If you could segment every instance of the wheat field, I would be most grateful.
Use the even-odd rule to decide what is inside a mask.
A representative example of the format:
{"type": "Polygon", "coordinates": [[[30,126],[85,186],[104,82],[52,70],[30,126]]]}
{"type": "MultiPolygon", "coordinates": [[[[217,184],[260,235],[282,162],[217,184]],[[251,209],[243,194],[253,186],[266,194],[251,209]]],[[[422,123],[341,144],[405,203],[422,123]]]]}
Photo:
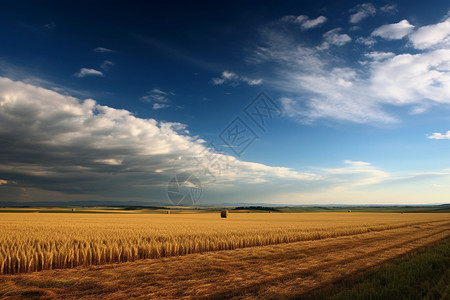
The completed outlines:
{"type": "Polygon", "coordinates": [[[332,213],[233,214],[227,219],[221,219],[219,215],[214,213],[192,214],[173,214],[169,215],[153,214],[28,214],[20,213],[1,213],[0,218],[0,274],[13,274],[55,269],[73,268],[79,266],[126,262],[141,259],[183,255],[194,253],[259,246],[361,234],[370,231],[380,231],[431,222],[439,219],[439,214],[416,214],[332,213]]]}

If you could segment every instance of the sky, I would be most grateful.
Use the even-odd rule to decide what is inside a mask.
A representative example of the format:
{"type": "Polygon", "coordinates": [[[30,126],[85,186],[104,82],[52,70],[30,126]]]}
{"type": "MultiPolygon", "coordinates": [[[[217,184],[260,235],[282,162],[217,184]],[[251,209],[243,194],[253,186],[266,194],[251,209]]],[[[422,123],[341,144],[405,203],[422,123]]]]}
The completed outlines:
{"type": "Polygon", "coordinates": [[[229,1],[225,2],[147,1],[0,1],[0,201],[24,202],[39,201],[102,201],[124,203],[139,201],[147,204],[214,205],[226,203],[260,203],[304,205],[351,204],[426,204],[449,203],[450,175],[450,5],[445,1],[385,1],[229,1]]]}

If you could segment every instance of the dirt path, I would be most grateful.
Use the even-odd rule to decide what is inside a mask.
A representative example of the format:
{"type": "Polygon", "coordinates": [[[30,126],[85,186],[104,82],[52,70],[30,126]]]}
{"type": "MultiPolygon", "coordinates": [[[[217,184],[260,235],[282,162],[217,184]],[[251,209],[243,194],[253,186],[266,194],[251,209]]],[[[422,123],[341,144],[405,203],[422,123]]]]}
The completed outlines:
{"type": "Polygon", "coordinates": [[[401,228],[315,241],[309,241],[189,255],[185,256],[140,261],[121,264],[63,270],[46,271],[29,274],[0,276],[0,296],[6,298],[37,297],[48,298],[121,299],[132,298],[153,299],[157,298],[174,299],[185,298],[208,299],[234,298],[239,299],[284,298],[298,297],[329,284],[336,280],[374,267],[415,249],[434,243],[450,235],[450,222],[446,220],[409,225],[401,228]]]}

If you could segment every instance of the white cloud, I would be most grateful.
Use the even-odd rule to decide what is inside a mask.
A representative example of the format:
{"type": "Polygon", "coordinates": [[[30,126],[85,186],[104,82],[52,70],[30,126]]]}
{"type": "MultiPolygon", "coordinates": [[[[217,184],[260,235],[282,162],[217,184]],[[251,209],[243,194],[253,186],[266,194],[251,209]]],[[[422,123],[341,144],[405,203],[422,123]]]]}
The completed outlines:
{"type": "Polygon", "coordinates": [[[314,19],[309,19],[309,17],[305,15],[296,16],[290,15],[289,16],[285,16],[280,19],[281,22],[289,23],[294,24],[300,25],[301,30],[308,30],[319,26],[323,24],[327,21],[327,18],[323,16],[320,16],[314,19]]]}
{"type": "Polygon", "coordinates": [[[325,168],[321,171],[328,176],[333,178],[334,180],[345,181],[347,182],[346,186],[350,185],[353,186],[360,186],[376,184],[386,180],[390,178],[390,174],[373,166],[369,162],[357,161],[345,160],[344,163],[347,166],[343,168],[325,168]]]}
{"type": "Polygon", "coordinates": [[[116,64],[115,63],[111,61],[105,60],[101,65],[100,67],[105,71],[107,71],[112,67],[116,64]]]}
{"type": "Polygon", "coordinates": [[[216,85],[220,85],[224,83],[225,83],[226,80],[223,78],[213,78],[212,81],[213,84],[216,85]]]}
{"type": "Polygon", "coordinates": [[[225,80],[237,80],[239,78],[235,73],[228,71],[223,71],[222,76],[225,80]]]}
{"type": "Polygon", "coordinates": [[[162,90],[158,88],[155,88],[151,91],[154,93],[165,95],[169,94],[168,93],[163,91],[162,90]]]}
{"type": "Polygon", "coordinates": [[[81,68],[80,71],[74,74],[75,77],[82,78],[88,76],[104,76],[104,74],[100,71],[93,69],[85,68],[81,68]]]}
{"type": "Polygon", "coordinates": [[[417,49],[421,49],[421,50],[433,47],[448,47],[450,44],[450,18],[442,22],[426,26],[421,27],[410,35],[409,38],[413,46],[417,49]]]}
{"type": "MultiPolygon", "coordinates": [[[[272,202],[283,194],[292,196],[302,194],[315,203],[367,203],[391,197],[392,189],[383,194],[384,188],[373,191],[374,187],[391,182],[398,184],[405,182],[425,180],[448,177],[450,172],[446,171],[393,175],[367,162],[351,160],[344,161],[342,166],[334,168],[311,167],[309,171],[301,172],[285,167],[275,167],[240,160],[226,154],[211,152],[205,145],[205,141],[191,135],[184,125],[179,123],[159,122],[153,119],[138,118],[128,111],[100,105],[91,99],[81,101],[75,98],[29,84],[0,77],[0,140],[5,141],[0,148],[0,196],[15,201],[47,200],[114,199],[130,199],[151,202],[166,202],[166,186],[171,177],[182,172],[192,173],[199,177],[208,196],[204,204],[213,204],[226,199],[231,202],[245,199],[249,202],[272,202]],[[206,156],[214,156],[220,161],[227,160],[230,167],[224,168],[214,184],[198,161],[206,156]],[[360,197],[365,195],[371,195],[370,199],[360,197]]],[[[334,70],[334,77],[347,81],[353,80],[357,75],[348,70],[334,70]]],[[[302,199],[292,198],[287,203],[305,203],[302,199]]],[[[434,179],[433,184],[443,184],[434,179]]],[[[162,94],[168,92],[157,89],[162,94]]]]}
{"type": "Polygon", "coordinates": [[[396,105],[415,104],[430,101],[440,103],[450,103],[448,96],[450,93],[450,75],[448,67],[450,62],[450,50],[436,50],[419,54],[401,54],[379,62],[374,62],[371,66],[370,90],[378,97],[384,101],[396,105]]]}
{"type": "Polygon", "coordinates": [[[100,53],[112,53],[117,52],[117,51],[110,49],[102,47],[98,47],[92,50],[95,52],[100,53]]]}
{"type": "Polygon", "coordinates": [[[342,28],[336,28],[327,32],[323,35],[324,41],[322,45],[317,48],[320,50],[328,49],[330,44],[338,46],[342,46],[348,43],[352,40],[350,36],[349,35],[340,33],[342,30],[342,28]]]}
{"type": "Polygon", "coordinates": [[[156,110],[169,107],[169,105],[160,103],[153,103],[153,106],[152,106],[154,110],[156,110]]]}
{"type": "Polygon", "coordinates": [[[392,15],[397,13],[398,12],[397,7],[396,5],[392,4],[387,4],[381,7],[380,8],[381,11],[385,13],[390,14],[392,15]]]}
{"type": "Polygon", "coordinates": [[[365,59],[360,61],[361,67],[349,65],[330,51],[319,52],[310,47],[299,43],[284,32],[273,29],[265,29],[263,33],[265,46],[256,48],[252,61],[256,63],[272,63],[274,76],[267,79],[273,87],[290,95],[280,99],[285,114],[303,123],[310,123],[321,119],[375,124],[392,123],[400,121],[389,108],[393,106],[405,106],[415,114],[422,113],[435,104],[450,104],[450,50],[442,49],[413,54],[398,54],[391,52],[374,51],[365,54],[365,59]]]}
{"type": "Polygon", "coordinates": [[[366,53],[365,52],[365,57],[369,58],[375,61],[379,61],[394,57],[396,55],[392,52],[386,52],[372,51],[374,52],[366,53]]]}
{"type": "Polygon", "coordinates": [[[368,17],[373,16],[376,14],[376,9],[373,4],[369,3],[362,3],[364,4],[359,4],[350,10],[351,15],[350,18],[349,22],[353,24],[359,23],[359,22],[368,17]]]}
{"type": "Polygon", "coordinates": [[[151,103],[153,104],[152,106],[154,110],[156,110],[170,107],[169,103],[170,101],[169,97],[175,95],[173,92],[169,91],[165,92],[158,88],[154,88],[142,97],[139,99],[143,102],[151,103]]]}
{"type": "Polygon", "coordinates": [[[413,30],[414,26],[410,24],[407,20],[403,20],[399,22],[394,24],[392,24],[384,25],[374,30],[371,35],[381,37],[388,40],[394,40],[401,39],[406,36],[413,30]]]}
{"type": "Polygon", "coordinates": [[[233,72],[225,70],[226,71],[223,71],[220,77],[212,78],[211,82],[212,82],[213,85],[221,85],[225,83],[229,83],[233,86],[237,86],[241,82],[247,83],[249,86],[258,85],[262,83],[262,79],[251,79],[245,76],[241,76],[233,72]]]}
{"type": "Polygon", "coordinates": [[[447,132],[443,134],[441,133],[434,133],[430,136],[427,137],[430,139],[450,139],[450,131],[447,131],[447,132]]]}
{"type": "Polygon", "coordinates": [[[377,41],[373,38],[371,37],[363,38],[365,37],[360,37],[356,39],[356,41],[357,43],[365,45],[369,47],[373,46],[376,42],[377,41]]]}
{"type": "Polygon", "coordinates": [[[309,29],[314,28],[323,24],[327,21],[327,18],[323,16],[320,16],[315,19],[308,20],[303,23],[302,25],[302,29],[306,30],[309,29]]]}
{"type": "Polygon", "coordinates": [[[254,85],[258,85],[262,83],[262,79],[246,79],[246,81],[249,85],[253,86],[254,85]]]}
{"type": "Polygon", "coordinates": [[[217,155],[229,161],[229,168],[223,170],[214,186],[220,189],[229,185],[238,191],[247,184],[252,185],[262,182],[266,184],[284,182],[298,185],[301,181],[317,180],[316,175],[309,173],[301,173],[285,167],[273,167],[256,163],[242,161],[228,155],[211,153],[205,146],[205,142],[197,137],[191,136],[185,125],[179,123],[159,122],[153,119],[138,118],[128,111],[100,105],[93,100],[89,99],[82,101],[50,90],[0,77],[0,139],[7,142],[0,147],[0,178],[5,181],[15,181],[18,188],[23,187],[72,194],[85,194],[115,197],[139,197],[143,199],[164,200],[166,185],[171,176],[184,172],[196,173],[207,187],[211,180],[197,160],[207,155],[217,155]]]}

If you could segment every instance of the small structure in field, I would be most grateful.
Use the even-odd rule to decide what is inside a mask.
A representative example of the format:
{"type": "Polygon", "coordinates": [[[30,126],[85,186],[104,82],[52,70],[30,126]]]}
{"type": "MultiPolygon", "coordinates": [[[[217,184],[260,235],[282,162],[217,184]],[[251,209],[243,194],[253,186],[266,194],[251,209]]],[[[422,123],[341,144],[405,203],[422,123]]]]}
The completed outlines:
{"type": "Polygon", "coordinates": [[[350,211],[352,210],[348,210],[348,213],[352,212],[350,211]]]}
{"type": "Polygon", "coordinates": [[[170,214],[171,213],[170,210],[167,210],[167,214],[170,214]]]}
{"type": "Polygon", "coordinates": [[[72,208],[71,211],[74,212],[77,210],[74,208],[72,208]]]}
{"type": "Polygon", "coordinates": [[[228,216],[228,210],[222,210],[221,213],[221,218],[227,218],[228,216]]]}

